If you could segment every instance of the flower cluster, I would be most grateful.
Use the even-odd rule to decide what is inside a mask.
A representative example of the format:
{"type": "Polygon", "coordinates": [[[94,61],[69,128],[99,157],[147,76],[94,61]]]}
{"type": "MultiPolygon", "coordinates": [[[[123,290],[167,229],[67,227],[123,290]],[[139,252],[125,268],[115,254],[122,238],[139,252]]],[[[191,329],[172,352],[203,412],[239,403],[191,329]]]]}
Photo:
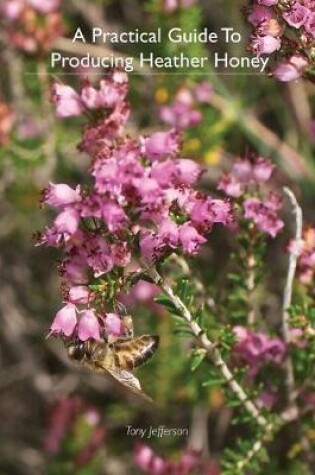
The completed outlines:
{"type": "Polygon", "coordinates": [[[84,308],[80,311],[72,302],[74,301],[78,304],[86,304],[89,302],[80,296],[91,294],[88,287],[76,286],[71,288],[66,298],[69,302],[57,312],[50,329],[52,334],[61,334],[65,337],[70,337],[75,334],[78,339],[85,341],[89,339],[100,340],[101,338],[100,328],[103,329],[106,335],[121,336],[125,334],[125,329],[122,318],[118,315],[114,313],[104,313],[98,316],[93,308],[84,308]]]}
{"type": "Polygon", "coordinates": [[[179,158],[180,140],[178,132],[173,129],[134,139],[122,136],[121,129],[126,117],[120,112],[127,107],[125,100],[126,90],[126,75],[116,72],[102,81],[98,90],[86,83],[79,94],[68,86],[56,85],[52,91],[58,117],[78,116],[87,112],[91,121],[85,129],[80,147],[92,157],[91,186],[73,188],[65,184],[52,184],[44,191],[43,202],[57,209],[58,213],[53,224],[40,235],[39,242],[49,246],[62,247],[64,251],[64,259],[61,268],[67,292],[65,300],[68,304],[62,315],[58,314],[51,331],[70,337],[75,330],[81,339],[99,338],[98,321],[108,319],[103,313],[99,314],[90,308],[109,295],[117,293],[123,286],[130,267],[140,265],[142,260],[151,265],[173,253],[196,254],[216,223],[227,225],[231,220],[231,208],[227,201],[213,198],[196,190],[195,186],[202,173],[201,166],[189,159],[179,158]],[[88,305],[88,309],[79,314],[74,306],[78,304],[88,305]],[[103,293],[100,298],[100,287],[103,293]]]}
{"type": "Polygon", "coordinates": [[[5,25],[8,41],[18,49],[27,53],[33,54],[48,50],[56,39],[61,35],[63,31],[62,18],[59,10],[60,8],[61,0],[5,0],[1,6],[1,11],[2,15],[5,20],[5,25]]]}
{"type": "Polygon", "coordinates": [[[253,378],[259,371],[261,367],[267,363],[272,363],[278,365],[282,363],[286,350],[285,345],[282,340],[276,337],[272,338],[262,333],[258,333],[239,326],[233,329],[238,341],[233,348],[233,354],[237,361],[247,364],[249,368],[248,373],[249,377],[253,378]]]}
{"type": "Polygon", "coordinates": [[[61,449],[62,444],[67,435],[71,433],[81,433],[75,430],[76,426],[82,427],[82,423],[86,428],[84,440],[76,441],[74,439],[73,446],[75,452],[73,456],[75,467],[85,467],[94,458],[100,448],[103,444],[106,437],[106,432],[101,422],[100,414],[96,408],[89,406],[81,399],[77,397],[64,397],[56,400],[52,405],[49,416],[48,427],[44,439],[44,446],[46,451],[51,454],[57,454],[61,449]]]}
{"type": "Polygon", "coordinates": [[[286,82],[294,80],[306,73],[309,68],[313,67],[312,60],[315,41],[315,9],[314,0],[294,0],[289,2],[280,0],[255,0],[247,17],[254,29],[251,42],[250,49],[257,54],[265,54],[269,55],[278,51],[282,53],[283,57],[273,70],[273,76],[279,80],[286,82]]]}
{"type": "Polygon", "coordinates": [[[230,197],[240,201],[240,205],[241,218],[245,218],[261,232],[266,233],[273,237],[277,235],[284,225],[283,221],[277,216],[282,204],[280,197],[275,193],[270,191],[266,198],[263,194],[262,185],[265,185],[270,179],[274,169],[274,165],[267,159],[260,157],[252,161],[245,159],[237,159],[233,164],[231,172],[223,175],[218,185],[218,189],[224,192],[230,197]]]}
{"type": "Polygon", "coordinates": [[[181,7],[189,7],[195,4],[197,0],[160,0],[162,1],[162,5],[161,6],[164,12],[173,12],[177,10],[181,7]]]}
{"type": "Polygon", "coordinates": [[[91,123],[86,126],[80,146],[80,150],[84,151],[92,157],[96,156],[106,144],[110,147],[113,140],[120,135],[129,116],[130,110],[128,103],[125,99],[128,89],[128,78],[125,72],[116,71],[109,77],[105,78],[100,81],[100,85],[98,89],[92,86],[88,80],[84,80],[78,94],[72,87],[59,83],[55,83],[52,89],[52,100],[56,107],[56,117],[60,118],[77,117],[82,115],[86,115],[91,119],[91,123]]]}
{"type": "Polygon", "coordinates": [[[134,453],[134,459],[137,466],[145,473],[152,475],[188,475],[193,473],[197,473],[207,475],[219,475],[220,472],[218,464],[212,461],[202,462],[201,455],[198,451],[188,449],[182,454],[180,459],[176,462],[165,459],[159,456],[149,447],[143,444],[137,444],[134,453]]]}
{"type": "Polygon", "coordinates": [[[197,125],[202,119],[202,113],[199,108],[200,105],[208,103],[212,93],[212,88],[209,82],[206,81],[194,86],[193,89],[186,87],[181,87],[177,92],[174,99],[170,104],[162,106],[160,109],[160,117],[162,121],[168,125],[181,129],[191,128],[197,125]]]}

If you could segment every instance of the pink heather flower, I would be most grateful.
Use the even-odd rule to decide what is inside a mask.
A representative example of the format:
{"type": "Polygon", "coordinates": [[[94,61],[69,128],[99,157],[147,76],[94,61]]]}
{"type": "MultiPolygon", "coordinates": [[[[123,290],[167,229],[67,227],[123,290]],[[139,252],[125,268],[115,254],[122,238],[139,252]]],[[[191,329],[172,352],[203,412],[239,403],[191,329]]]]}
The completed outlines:
{"type": "Polygon", "coordinates": [[[196,254],[198,251],[201,245],[208,241],[207,239],[200,234],[198,232],[194,226],[188,223],[184,223],[179,229],[179,240],[183,248],[183,251],[189,254],[196,254]]]}
{"type": "Polygon", "coordinates": [[[254,4],[254,5],[250,13],[247,18],[250,23],[255,27],[262,24],[264,22],[268,22],[275,17],[273,11],[265,6],[254,4]]]}
{"type": "Polygon", "coordinates": [[[88,84],[84,85],[81,91],[81,98],[82,102],[87,109],[97,109],[101,107],[102,106],[102,102],[100,97],[100,93],[93,87],[88,84]]]}
{"type": "Polygon", "coordinates": [[[194,102],[194,97],[192,92],[191,89],[188,88],[184,86],[182,86],[177,92],[175,96],[175,102],[178,102],[187,106],[193,106],[194,102]]]}
{"type": "Polygon", "coordinates": [[[193,473],[207,475],[219,475],[220,472],[218,464],[210,460],[204,461],[202,459],[200,451],[193,450],[188,448],[182,454],[178,461],[166,460],[160,457],[149,447],[143,444],[137,443],[134,450],[134,460],[137,466],[145,473],[152,475],[188,475],[193,473]]]}
{"type": "Polygon", "coordinates": [[[148,262],[154,262],[162,256],[163,252],[163,244],[157,236],[149,232],[147,232],[141,236],[140,241],[140,246],[141,256],[148,262]]]}
{"type": "Polygon", "coordinates": [[[144,154],[151,160],[155,160],[164,158],[170,155],[176,154],[179,150],[179,138],[178,134],[175,129],[165,132],[157,132],[145,139],[144,146],[144,154]]]}
{"type": "Polygon", "coordinates": [[[113,202],[108,201],[108,202],[101,205],[102,216],[110,232],[116,232],[126,226],[129,220],[123,209],[117,204],[113,202]]]}
{"type": "Polygon", "coordinates": [[[267,35],[263,36],[259,36],[253,37],[252,42],[252,50],[257,53],[260,54],[270,54],[280,49],[281,45],[281,40],[278,38],[276,38],[271,35],[267,35]]]}
{"type": "Polygon", "coordinates": [[[144,280],[139,280],[136,284],[132,289],[131,291],[133,296],[137,301],[142,302],[148,302],[152,300],[160,293],[160,289],[156,285],[151,283],[144,280]]]}
{"type": "Polygon", "coordinates": [[[287,82],[295,80],[301,77],[304,71],[308,67],[308,63],[307,59],[300,55],[296,54],[286,61],[278,64],[273,71],[272,74],[276,79],[283,82],[287,82]]]}
{"type": "Polygon", "coordinates": [[[86,261],[83,256],[76,254],[78,255],[71,255],[71,257],[64,260],[61,266],[60,271],[61,275],[72,285],[87,284],[88,282],[87,270],[86,261]]]}
{"type": "Polygon", "coordinates": [[[310,12],[309,9],[296,2],[288,11],[284,12],[282,16],[286,20],[289,25],[297,29],[299,28],[306,23],[307,20],[310,12]]]}
{"type": "Polygon", "coordinates": [[[191,186],[200,179],[202,172],[202,168],[199,164],[194,161],[190,159],[178,159],[176,161],[177,179],[179,184],[189,185],[191,186]]]}
{"type": "MultiPolygon", "coordinates": [[[[86,82],[79,95],[71,88],[64,90],[64,86],[56,85],[55,103],[60,87],[59,104],[70,97],[84,110],[96,107],[99,94],[107,105],[85,130],[81,148],[91,155],[93,180],[89,188],[81,192],[79,187],[74,189],[64,184],[50,184],[45,193],[45,200],[50,206],[61,207],[61,213],[57,216],[53,225],[42,233],[40,241],[51,246],[63,246],[65,257],[60,267],[60,272],[69,291],[69,301],[85,306],[98,296],[89,292],[89,283],[113,271],[120,272],[119,267],[127,267],[138,252],[148,262],[153,263],[174,252],[184,252],[194,255],[206,240],[205,236],[215,223],[229,224],[230,220],[230,204],[204,196],[192,188],[203,172],[200,165],[189,159],[174,158],[179,149],[179,136],[175,129],[164,132],[158,132],[147,138],[132,139],[121,136],[120,131],[123,124],[118,116],[125,107],[126,75],[114,74],[102,81],[101,89],[93,88],[86,82]],[[109,104],[116,109],[111,111],[109,104]]],[[[85,339],[99,337],[98,318],[88,310],[80,315],[78,326],[79,337],[85,339]]],[[[195,99],[189,90],[181,90],[179,96],[187,105],[195,99]]]]}
{"type": "Polygon", "coordinates": [[[71,87],[63,84],[55,83],[52,90],[52,100],[56,106],[56,116],[60,118],[74,117],[82,115],[85,109],[81,99],[78,93],[71,87]]]}
{"type": "Polygon", "coordinates": [[[310,14],[309,14],[308,18],[305,24],[304,25],[305,31],[309,34],[314,38],[315,38],[315,14],[314,12],[310,14]]]}
{"type": "Polygon", "coordinates": [[[60,207],[66,206],[80,201],[81,199],[80,190],[80,186],[77,186],[75,190],[66,184],[55,184],[51,182],[48,187],[44,191],[44,199],[45,203],[51,206],[60,207]]]}
{"type": "Polygon", "coordinates": [[[255,376],[264,363],[271,362],[278,365],[282,363],[286,349],[285,344],[278,338],[271,338],[266,335],[248,330],[243,327],[235,327],[233,329],[238,341],[233,348],[233,352],[244,360],[250,367],[250,375],[255,376]]]}
{"type": "Polygon", "coordinates": [[[67,240],[70,236],[75,234],[78,229],[79,225],[80,217],[79,212],[75,209],[71,208],[67,208],[57,216],[54,222],[55,229],[57,233],[63,234],[64,239],[67,240]]]}
{"type": "Polygon", "coordinates": [[[115,108],[125,97],[127,90],[127,85],[128,79],[125,73],[119,73],[118,75],[116,71],[110,79],[101,80],[100,85],[100,91],[99,95],[100,105],[107,108],[115,108]]]}
{"type": "Polygon", "coordinates": [[[57,312],[53,322],[50,328],[52,334],[61,334],[69,338],[73,333],[77,323],[76,308],[71,302],[57,312]]]}
{"type": "Polygon", "coordinates": [[[119,241],[110,245],[111,257],[114,264],[120,267],[125,267],[130,263],[131,259],[131,252],[126,242],[119,241]]]}
{"type": "Polygon", "coordinates": [[[105,325],[106,331],[108,335],[118,336],[122,336],[124,333],[124,328],[122,319],[116,314],[112,313],[108,313],[106,314],[105,325]]]}
{"type": "Polygon", "coordinates": [[[157,162],[158,161],[153,162],[151,170],[150,177],[156,180],[159,185],[163,188],[168,188],[170,184],[175,184],[178,180],[179,170],[174,159],[170,159],[165,161],[157,162]]]}
{"type": "Polygon", "coordinates": [[[202,103],[209,103],[212,95],[213,93],[213,89],[212,85],[208,82],[206,81],[202,81],[204,82],[199,83],[195,86],[194,93],[197,102],[202,103]]]}
{"type": "Polygon", "coordinates": [[[93,299],[93,294],[90,289],[86,286],[80,285],[82,286],[78,286],[72,287],[69,291],[69,302],[73,303],[74,304],[86,304],[90,303],[93,299]]]}
{"type": "Polygon", "coordinates": [[[80,312],[80,316],[77,333],[78,333],[78,337],[81,341],[85,341],[89,339],[100,340],[100,329],[98,320],[94,310],[84,310],[80,312]]]}
{"type": "Polygon", "coordinates": [[[46,14],[51,13],[57,10],[60,6],[60,4],[61,0],[26,0],[29,6],[30,6],[39,12],[42,13],[46,14]]]}
{"type": "Polygon", "coordinates": [[[177,247],[178,243],[178,228],[175,222],[171,221],[169,218],[164,218],[159,225],[157,231],[157,235],[161,241],[165,246],[168,246],[173,248],[177,247]]]}
{"type": "Polygon", "coordinates": [[[227,195],[231,197],[237,198],[241,196],[244,191],[244,189],[241,183],[231,174],[226,174],[221,177],[221,178],[218,184],[217,189],[222,191],[227,195]]]}
{"type": "Polygon", "coordinates": [[[268,160],[261,157],[260,157],[255,160],[255,161],[252,167],[252,169],[253,179],[259,183],[266,183],[270,178],[274,170],[275,166],[268,160]]]}
{"type": "Polygon", "coordinates": [[[238,159],[234,161],[232,169],[232,174],[242,182],[246,182],[251,179],[252,179],[252,165],[250,161],[246,159],[238,159]]]}
{"type": "Polygon", "coordinates": [[[114,263],[112,258],[110,246],[108,244],[100,235],[96,237],[92,237],[87,240],[86,245],[85,252],[88,265],[93,269],[94,277],[98,277],[111,271],[113,267],[114,263]]]}
{"type": "Polygon", "coordinates": [[[202,226],[205,230],[210,230],[213,224],[216,223],[226,224],[230,222],[231,218],[231,209],[230,204],[222,200],[214,199],[208,197],[205,199],[197,200],[190,213],[191,221],[198,226],[202,226]]]}
{"type": "Polygon", "coordinates": [[[264,203],[257,198],[250,198],[244,201],[244,217],[253,221],[256,225],[259,230],[268,234],[274,238],[280,232],[284,225],[283,221],[278,218],[277,214],[277,210],[279,207],[272,197],[269,197],[264,203]]]}
{"type": "Polygon", "coordinates": [[[176,99],[172,104],[161,107],[160,112],[160,117],[162,121],[169,125],[179,129],[185,129],[196,125],[202,120],[202,115],[200,111],[193,109],[191,105],[176,99]]]}
{"type": "Polygon", "coordinates": [[[241,196],[250,185],[263,184],[267,182],[270,179],[274,169],[274,166],[271,161],[262,157],[259,157],[253,161],[246,159],[237,159],[233,164],[231,172],[222,176],[220,180],[217,188],[225,192],[229,196],[237,198],[241,196]]]}

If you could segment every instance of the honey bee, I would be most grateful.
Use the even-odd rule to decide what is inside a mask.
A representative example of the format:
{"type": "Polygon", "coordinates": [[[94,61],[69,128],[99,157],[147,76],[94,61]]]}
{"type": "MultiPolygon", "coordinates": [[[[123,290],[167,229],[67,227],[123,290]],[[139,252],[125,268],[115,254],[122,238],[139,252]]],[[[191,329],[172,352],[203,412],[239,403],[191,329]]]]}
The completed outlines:
{"type": "Polygon", "coordinates": [[[118,338],[107,338],[106,335],[102,341],[87,341],[73,340],[66,344],[69,357],[77,361],[95,371],[109,374],[118,382],[139,396],[148,401],[152,402],[152,399],[143,392],[139,381],[131,371],[147,362],[153,355],[157,349],[159,342],[159,336],[145,335],[134,338],[131,326],[131,317],[125,317],[126,325],[126,336],[118,338]]]}

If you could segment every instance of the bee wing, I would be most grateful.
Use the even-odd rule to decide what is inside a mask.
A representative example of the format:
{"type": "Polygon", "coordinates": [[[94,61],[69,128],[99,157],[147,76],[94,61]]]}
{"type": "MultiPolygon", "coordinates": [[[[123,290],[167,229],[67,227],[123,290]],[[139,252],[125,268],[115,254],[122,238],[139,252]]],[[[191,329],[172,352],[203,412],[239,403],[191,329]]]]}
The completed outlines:
{"type": "Polygon", "coordinates": [[[117,381],[122,385],[127,388],[136,395],[146,401],[151,403],[154,401],[150,397],[143,392],[139,381],[133,374],[127,371],[123,370],[119,370],[111,368],[106,368],[107,372],[117,381]]]}

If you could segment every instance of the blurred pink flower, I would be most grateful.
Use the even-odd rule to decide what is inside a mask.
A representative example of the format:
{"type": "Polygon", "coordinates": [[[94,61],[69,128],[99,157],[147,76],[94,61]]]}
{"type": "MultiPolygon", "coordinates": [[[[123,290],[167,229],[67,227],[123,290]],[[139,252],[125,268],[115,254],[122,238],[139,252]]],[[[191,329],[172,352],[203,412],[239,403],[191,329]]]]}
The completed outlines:
{"type": "Polygon", "coordinates": [[[0,8],[1,10],[2,15],[7,19],[11,21],[17,20],[19,16],[22,12],[24,8],[24,0],[6,0],[8,1],[4,1],[0,8]]]}
{"type": "Polygon", "coordinates": [[[197,473],[200,475],[219,475],[220,471],[219,464],[211,460],[203,461],[200,452],[189,448],[185,449],[177,461],[169,460],[163,458],[159,456],[148,446],[141,443],[136,443],[134,450],[134,460],[136,465],[145,473],[152,475],[191,475],[197,473]]]}
{"type": "Polygon", "coordinates": [[[197,102],[202,103],[209,103],[210,100],[213,93],[213,88],[209,81],[202,81],[195,86],[194,90],[194,94],[197,101],[197,102]]]}
{"type": "Polygon", "coordinates": [[[50,409],[48,425],[46,433],[43,441],[45,450],[52,454],[57,454],[61,448],[61,444],[67,433],[73,426],[76,417],[82,409],[82,400],[77,397],[62,397],[64,398],[59,398],[55,401],[50,409]]]}
{"type": "Polygon", "coordinates": [[[260,231],[269,234],[274,237],[280,232],[284,225],[283,221],[278,218],[277,211],[280,206],[272,197],[272,195],[269,195],[269,198],[263,202],[257,198],[249,198],[244,201],[244,217],[247,219],[252,220],[260,231]]]}
{"type": "Polygon", "coordinates": [[[304,71],[309,65],[308,60],[302,56],[298,54],[292,56],[288,60],[278,64],[272,71],[272,75],[278,80],[283,82],[287,82],[295,80],[301,77],[304,71]]]}
{"type": "Polygon", "coordinates": [[[155,160],[164,158],[167,156],[176,154],[179,150],[179,137],[177,132],[173,129],[166,132],[157,132],[152,135],[144,140],[144,152],[147,157],[151,160],[155,160]]]}
{"type": "Polygon", "coordinates": [[[78,116],[82,115],[84,111],[84,106],[81,98],[77,92],[71,87],[63,84],[55,83],[52,90],[52,100],[56,106],[56,116],[60,118],[64,118],[78,116]]]}
{"type": "Polygon", "coordinates": [[[233,353],[246,362],[249,366],[249,376],[254,377],[265,363],[271,362],[278,365],[282,363],[286,350],[285,344],[278,338],[274,337],[272,338],[267,335],[249,330],[243,327],[236,326],[233,329],[238,341],[233,348],[233,353]]]}
{"type": "Polygon", "coordinates": [[[240,197],[244,191],[244,188],[240,182],[241,181],[238,181],[236,177],[229,173],[227,173],[222,176],[218,184],[217,189],[222,191],[227,195],[231,197],[236,198],[240,197]]]}
{"type": "Polygon", "coordinates": [[[36,121],[29,117],[25,117],[17,126],[17,134],[19,139],[22,140],[26,140],[39,137],[41,136],[43,132],[43,128],[39,121],[36,121]]]}

